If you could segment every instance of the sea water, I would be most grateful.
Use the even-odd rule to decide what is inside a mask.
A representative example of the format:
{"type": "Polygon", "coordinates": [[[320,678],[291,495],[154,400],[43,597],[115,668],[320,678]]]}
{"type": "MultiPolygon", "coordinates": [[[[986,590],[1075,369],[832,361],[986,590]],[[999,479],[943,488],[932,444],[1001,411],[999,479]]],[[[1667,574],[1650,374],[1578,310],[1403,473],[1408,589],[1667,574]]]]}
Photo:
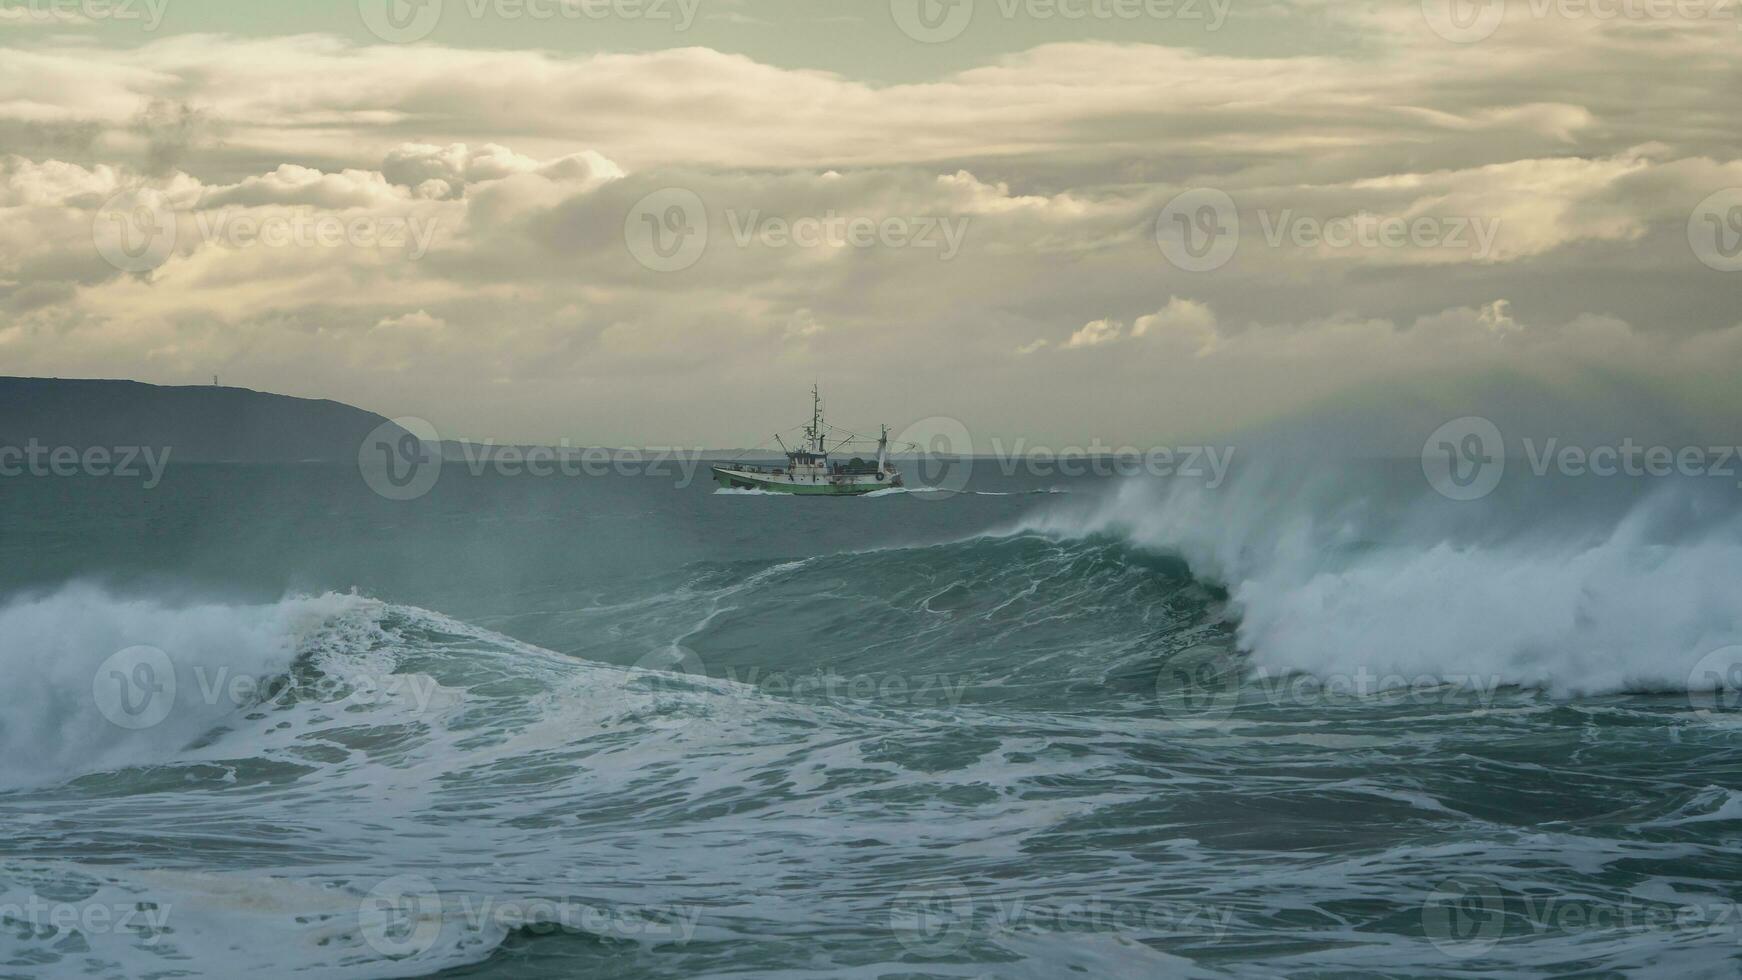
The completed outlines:
{"type": "Polygon", "coordinates": [[[172,465],[158,487],[102,478],[10,478],[0,500],[0,977],[954,977],[1607,974],[1731,976],[1742,952],[1742,715],[1733,692],[1742,634],[1742,509],[1722,481],[1514,478],[1480,501],[1436,495],[1416,462],[1246,464],[1215,489],[1185,479],[1009,473],[982,459],[962,490],[827,499],[717,492],[699,476],[445,473],[426,495],[399,501],[373,493],[355,466],[172,465]]]}

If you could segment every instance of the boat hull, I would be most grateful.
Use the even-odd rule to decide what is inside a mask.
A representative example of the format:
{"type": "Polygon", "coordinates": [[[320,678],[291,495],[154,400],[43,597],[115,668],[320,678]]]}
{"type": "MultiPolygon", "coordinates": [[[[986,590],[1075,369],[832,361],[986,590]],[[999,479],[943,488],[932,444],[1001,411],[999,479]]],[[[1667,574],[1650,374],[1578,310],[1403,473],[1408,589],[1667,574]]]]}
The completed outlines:
{"type": "Polygon", "coordinates": [[[874,474],[858,474],[843,476],[820,476],[814,479],[786,474],[779,475],[720,466],[712,466],[714,478],[723,488],[752,490],[797,495],[859,495],[902,485],[899,476],[895,475],[878,480],[874,474]]]}

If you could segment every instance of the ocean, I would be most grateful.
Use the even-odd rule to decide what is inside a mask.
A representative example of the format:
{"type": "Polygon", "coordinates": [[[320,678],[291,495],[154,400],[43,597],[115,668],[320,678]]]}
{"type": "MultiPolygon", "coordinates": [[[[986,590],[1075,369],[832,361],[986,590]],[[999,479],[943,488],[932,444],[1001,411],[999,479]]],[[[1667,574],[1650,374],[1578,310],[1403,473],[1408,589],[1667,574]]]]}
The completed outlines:
{"type": "Polygon", "coordinates": [[[976,459],[961,490],[826,499],[716,492],[703,471],[539,476],[447,466],[426,493],[404,501],[377,493],[356,466],[171,464],[158,486],[120,477],[9,477],[0,487],[0,977],[818,977],[1735,976],[1742,961],[1742,646],[1742,510],[1733,478],[1536,477],[1522,466],[1477,501],[1436,494],[1418,461],[1245,460],[1218,485],[1187,477],[1019,472],[976,459]]]}

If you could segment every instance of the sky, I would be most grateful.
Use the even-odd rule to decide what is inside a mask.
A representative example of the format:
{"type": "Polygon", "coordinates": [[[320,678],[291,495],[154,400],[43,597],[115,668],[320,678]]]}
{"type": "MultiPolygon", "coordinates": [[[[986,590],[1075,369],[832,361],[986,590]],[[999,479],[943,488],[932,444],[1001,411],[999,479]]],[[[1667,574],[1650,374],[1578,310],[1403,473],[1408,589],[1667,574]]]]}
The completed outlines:
{"type": "Polygon", "coordinates": [[[1742,13],[1736,0],[585,0],[0,0],[0,374],[238,385],[427,419],[443,437],[589,445],[747,446],[803,419],[816,381],[836,422],[862,431],[955,419],[976,437],[1059,447],[1193,445],[1323,417],[1344,433],[1393,428],[1375,443],[1407,445],[1447,418],[1500,413],[1545,437],[1598,420],[1606,434],[1730,439],[1742,400],[1742,13]]]}

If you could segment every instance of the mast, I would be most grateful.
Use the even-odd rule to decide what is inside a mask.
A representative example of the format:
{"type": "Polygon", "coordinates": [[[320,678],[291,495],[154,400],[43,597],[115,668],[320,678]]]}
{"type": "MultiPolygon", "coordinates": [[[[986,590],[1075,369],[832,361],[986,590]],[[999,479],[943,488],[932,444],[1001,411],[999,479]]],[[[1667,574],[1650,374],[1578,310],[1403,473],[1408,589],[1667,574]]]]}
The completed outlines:
{"type": "Polygon", "coordinates": [[[880,474],[887,472],[887,453],[888,431],[887,425],[882,425],[880,438],[878,444],[877,467],[880,474]]]}
{"type": "Polygon", "coordinates": [[[813,383],[813,415],[809,431],[814,451],[820,455],[823,451],[823,442],[822,425],[823,421],[818,384],[813,383]]]}

